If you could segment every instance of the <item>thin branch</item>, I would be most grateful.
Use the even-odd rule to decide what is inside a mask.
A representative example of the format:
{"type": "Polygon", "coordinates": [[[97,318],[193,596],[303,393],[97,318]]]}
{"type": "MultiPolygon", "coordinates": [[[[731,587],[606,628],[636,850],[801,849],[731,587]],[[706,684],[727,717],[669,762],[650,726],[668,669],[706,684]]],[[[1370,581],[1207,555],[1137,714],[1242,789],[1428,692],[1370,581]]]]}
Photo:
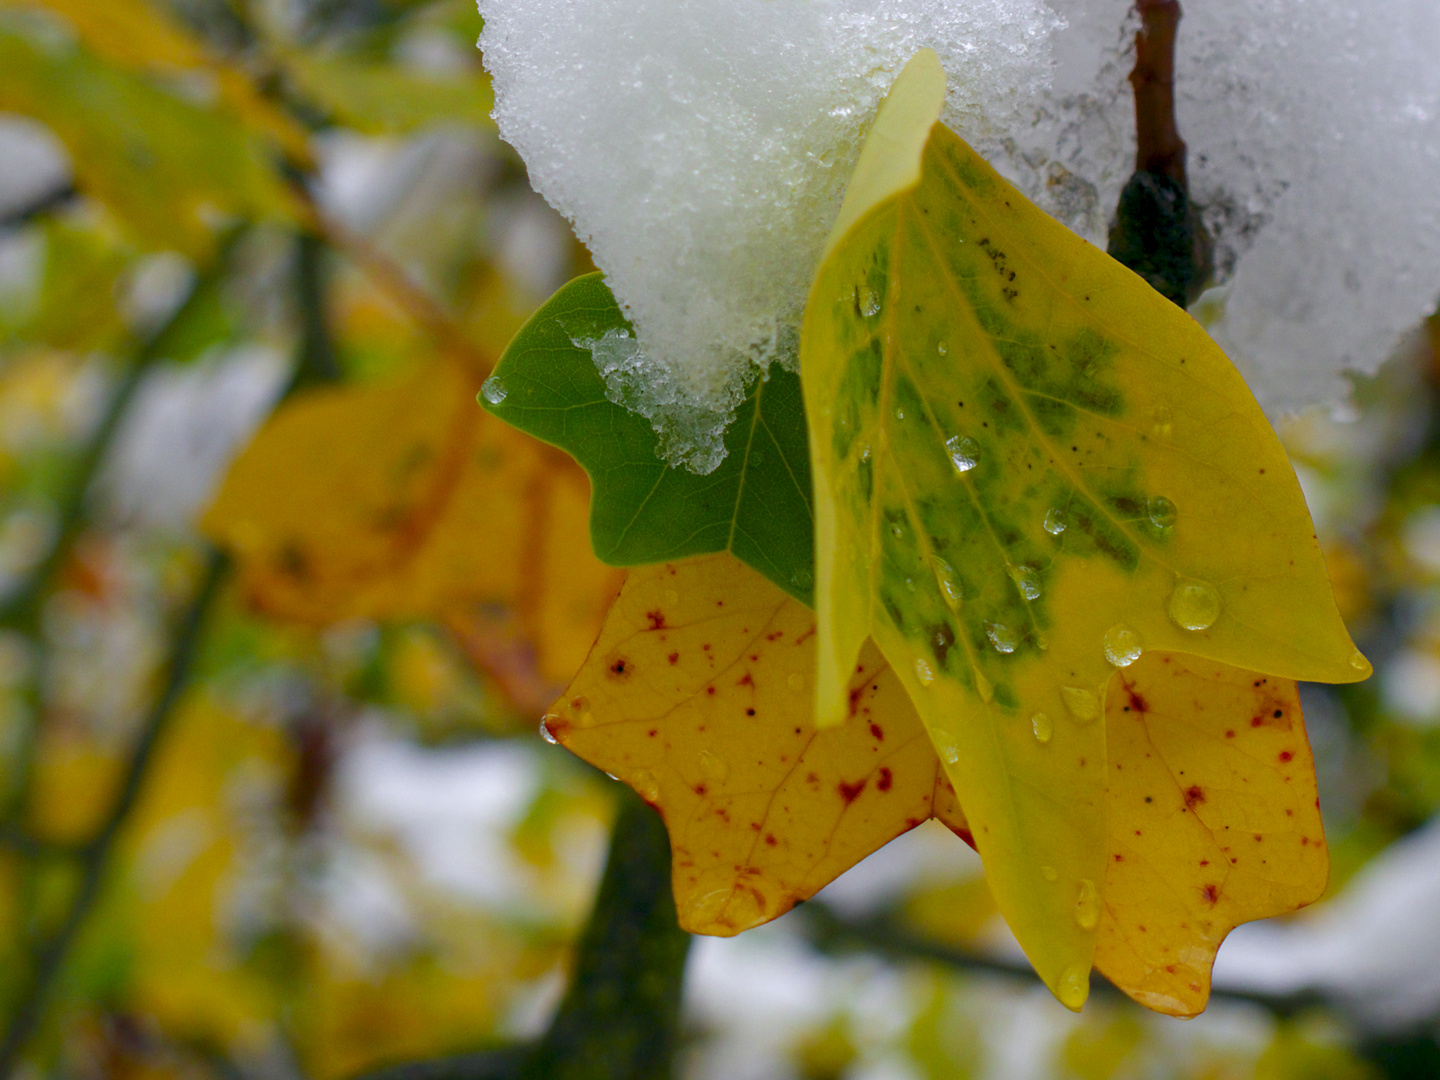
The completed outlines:
{"type": "Polygon", "coordinates": [[[1179,135],[1174,109],[1174,60],[1177,32],[1182,13],[1178,0],[1137,0],[1136,7],[1141,19],[1141,27],[1136,36],[1136,62],[1129,79],[1134,90],[1137,138],[1136,170],[1165,176],[1186,187],[1186,145],[1179,135]]]}
{"type": "Polygon", "coordinates": [[[29,201],[7,211],[0,218],[0,233],[21,228],[41,216],[66,204],[79,194],[71,182],[67,180],[62,184],[41,193],[29,201]]]}
{"type": "Polygon", "coordinates": [[[130,817],[160,738],[189,679],[201,639],[203,626],[224,577],[229,562],[223,554],[213,550],[207,557],[205,570],[195,595],[176,628],[171,654],[162,687],[146,718],[126,765],[119,791],[103,826],[80,853],[80,880],[70,906],[58,928],[36,952],[31,968],[17,980],[20,984],[15,997],[19,1003],[0,1042],[0,1079],[14,1076],[20,1055],[43,1017],[50,992],[86,918],[99,898],[117,838],[130,817]]]}
{"type": "MultiPolygon", "coordinates": [[[[821,901],[810,901],[797,909],[797,920],[814,948],[828,955],[859,951],[875,953],[898,960],[917,960],[934,962],[963,971],[1001,976],[1039,986],[1041,981],[1027,962],[990,956],[945,944],[909,929],[892,915],[883,914],[861,918],[846,918],[821,901]]],[[[1316,991],[1301,991],[1287,996],[1213,988],[1209,997],[1213,1001],[1257,1005],[1282,1018],[1318,1006],[1332,1003],[1316,991]]],[[[1092,975],[1092,991],[1115,998],[1126,996],[1112,983],[1097,973],[1092,975]]]]}
{"type": "Polygon", "coordinates": [[[483,1052],[407,1062],[364,1073],[354,1080],[515,1080],[526,1056],[532,1049],[529,1045],[521,1044],[483,1052]]]}

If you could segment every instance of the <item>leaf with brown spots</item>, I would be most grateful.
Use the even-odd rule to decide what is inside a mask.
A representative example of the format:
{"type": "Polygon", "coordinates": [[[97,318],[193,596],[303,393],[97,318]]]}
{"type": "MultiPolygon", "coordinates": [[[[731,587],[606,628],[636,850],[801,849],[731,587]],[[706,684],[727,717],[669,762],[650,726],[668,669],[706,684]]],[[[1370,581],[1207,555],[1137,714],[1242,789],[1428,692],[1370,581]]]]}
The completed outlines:
{"type": "Polygon", "coordinates": [[[1095,964],[1140,1004],[1178,1016],[1194,1016],[1206,1006],[1214,954],[1228,932],[1242,922],[1289,912],[1318,899],[1327,883],[1328,867],[1313,764],[1295,683],[1188,656],[1148,653],[1113,677],[1107,696],[1110,850],[1095,964]]]}
{"type": "MultiPolygon", "coordinates": [[[[873,645],[867,646],[849,684],[847,722],[816,730],[809,692],[816,668],[814,614],[728,554],[632,570],[587,663],[545,721],[550,734],[582,758],[627,782],[661,810],[671,831],[676,899],[682,925],[693,932],[730,935],[777,917],[889,840],[934,815],[969,842],[966,819],[912,706],[873,645]]],[[[1154,1010],[1189,1017],[1204,1008],[1215,949],[1239,922],[1288,912],[1319,897],[1328,870],[1312,765],[1294,684],[1178,654],[1147,653],[1108,683],[1105,706],[1111,777],[1108,786],[1109,847],[1095,963],[1121,989],[1154,1010]]],[[[1031,888],[1061,888],[1042,865],[1031,888]]]]}
{"type": "Polygon", "coordinates": [[[479,605],[502,604],[515,612],[546,680],[563,681],[579,666],[621,576],[595,559],[587,541],[588,480],[568,457],[489,417],[474,404],[479,382],[456,364],[435,363],[396,380],[315,390],[284,405],[236,462],[203,524],[207,533],[239,558],[242,587],[254,606],[278,618],[317,625],[344,619],[469,618],[479,605]]]}
{"type": "Polygon", "coordinates": [[[581,757],[620,778],[660,809],[670,830],[675,894],[681,925],[693,932],[730,936],[784,913],[874,850],[933,815],[960,830],[964,821],[932,747],[904,691],[872,645],[864,650],[850,682],[850,723],[817,731],[813,721],[813,684],[816,662],[813,613],[728,553],[632,570],[587,661],[546,722],[548,733],[581,757]]]}

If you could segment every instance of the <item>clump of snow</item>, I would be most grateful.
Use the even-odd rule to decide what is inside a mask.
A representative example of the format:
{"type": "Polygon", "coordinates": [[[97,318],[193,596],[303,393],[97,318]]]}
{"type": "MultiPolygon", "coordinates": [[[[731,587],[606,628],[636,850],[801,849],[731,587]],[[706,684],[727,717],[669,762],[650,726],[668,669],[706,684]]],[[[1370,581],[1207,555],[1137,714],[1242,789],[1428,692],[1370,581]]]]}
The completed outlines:
{"type": "MultiPolygon", "coordinates": [[[[808,284],[874,108],[903,64],[922,46],[937,50],[950,80],[945,120],[1039,204],[1102,247],[1118,194],[1133,168],[1134,118],[1130,86],[1135,16],[1125,0],[479,0],[486,23],[480,43],[495,82],[500,132],[524,157],[536,188],[573,222],[636,328],[635,341],[601,344],[597,354],[613,395],[652,418],[671,457],[705,471],[724,456],[719,435],[756,364],[790,361],[808,284]]],[[[1424,0],[1191,0],[1179,29],[1177,118],[1190,150],[1190,185],[1216,243],[1220,286],[1197,311],[1273,414],[1344,396],[1344,370],[1374,371],[1440,293],[1440,5],[1424,0]]]]}
{"type": "MultiPolygon", "coordinates": [[[[1176,58],[1177,119],[1189,152],[1191,191],[1214,238],[1221,291],[1205,299],[1197,314],[1240,367],[1257,396],[1272,414],[1342,399],[1348,391],[1342,371],[1373,372],[1440,297],[1440,66],[1440,6],[1429,0],[1192,0],[1184,5],[1176,58]]],[[[1126,79],[1133,63],[1131,0],[1050,0],[1069,25],[1054,38],[1057,77],[1039,124],[1013,134],[1008,163],[999,163],[1045,208],[1099,245],[1134,158],[1133,100],[1126,79]]]]}
{"type": "Polygon", "coordinates": [[[707,472],[723,458],[722,431],[755,367],[777,359],[790,364],[806,293],[869,120],[898,71],[921,47],[935,48],[951,77],[947,120],[979,145],[1030,119],[1036,94],[1049,83],[1048,37],[1058,22],[1042,0],[618,0],[480,0],[486,27],[479,43],[496,88],[495,120],[526,162],[535,188],[572,221],[637,330],[637,341],[602,344],[597,354],[612,390],[656,422],[668,457],[707,472]]]}

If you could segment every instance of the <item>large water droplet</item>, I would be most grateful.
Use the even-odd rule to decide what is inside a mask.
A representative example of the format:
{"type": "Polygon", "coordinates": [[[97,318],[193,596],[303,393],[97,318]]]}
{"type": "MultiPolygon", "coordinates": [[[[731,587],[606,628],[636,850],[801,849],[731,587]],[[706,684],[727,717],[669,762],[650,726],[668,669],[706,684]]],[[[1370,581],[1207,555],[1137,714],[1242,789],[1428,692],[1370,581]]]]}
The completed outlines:
{"type": "Polygon", "coordinates": [[[1049,534],[1057,536],[1064,533],[1069,524],[1067,512],[1059,507],[1048,510],[1042,525],[1049,534]]]}
{"type": "Polygon", "coordinates": [[[658,803],[660,795],[658,780],[649,770],[637,770],[633,775],[631,782],[633,787],[642,799],[653,804],[658,803]]]}
{"type": "Polygon", "coordinates": [[[1036,712],[1031,719],[1031,724],[1035,739],[1043,744],[1049,742],[1053,734],[1053,721],[1043,712],[1036,712]]]}
{"type": "Polygon", "coordinates": [[[1061,692],[1065,705],[1074,718],[1083,723],[1093,721],[1099,714],[1099,697],[1093,690],[1074,687],[1064,687],[1061,692]]]}
{"type": "Polygon", "coordinates": [[[730,770],[728,763],[725,759],[709,751],[702,751],[699,755],[699,767],[702,774],[710,780],[721,781],[727,777],[730,770]]]}
{"type": "Polygon", "coordinates": [[[1094,882],[1083,878],[1079,883],[1074,909],[1075,920],[1083,930],[1093,930],[1098,924],[1100,913],[1100,901],[1098,891],[1094,882]]]}
{"type": "Polygon", "coordinates": [[[1017,643],[1013,632],[1003,624],[995,623],[985,623],[985,629],[987,637],[994,648],[1002,654],[1009,654],[1014,652],[1017,643]]]}
{"type": "Polygon", "coordinates": [[[485,401],[492,405],[498,405],[506,399],[507,389],[500,378],[496,375],[492,375],[483,382],[481,391],[485,401]]]}
{"type": "Polygon", "coordinates": [[[1116,624],[1106,632],[1103,644],[1105,657],[1109,663],[1117,667],[1127,667],[1143,654],[1143,643],[1138,633],[1124,624],[1116,624]]]}
{"type": "Polygon", "coordinates": [[[800,672],[792,672],[787,679],[787,684],[790,690],[797,693],[804,690],[806,682],[804,674],[800,672]]]}
{"type": "Polygon", "coordinates": [[[1163,496],[1157,496],[1148,500],[1147,513],[1151,524],[1158,529],[1165,530],[1172,528],[1176,522],[1178,513],[1174,503],[1169,499],[1163,496]]]}
{"type": "Polygon", "coordinates": [[[914,663],[914,669],[916,677],[922,686],[929,687],[935,682],[935,674],[927,661],[922,658],[917,658],[914,663]]]}
{"type": "Polygon", "coordinates": [[[1009,575],[1024,599],[1031,602],[1041,595],[1040,577],[1038,571],[1027,565],[1009,566],[1009,575]]]}
{"type": "Polygon", "coordinates": [[[945,446],[950,459],[957,472],[964,473],[976,467],[978,463],[978,444],[972,439],[968,437],[953,436],[946,441],[945,446]]]}
{"type": "Polygon", "coordinates": [[[1089,993],[1089,969],[1080,963],[1066,968],[1060,980],[1057,990],[1057,996],[1062,1004],[1068,1008],[1077,1011],[1084,1005],[1089,993]]]}
{"type": "Polygon", "coordinates": [[[955,569],[947,562],[937,557],[932,560],[935,575],[943,597],[947,605],[954,611],[958,611],[963,599],[963,592],[955,569]]]}
{"type": "Polygon", "coordinates": [[[553,745],[557,743],[557,739],[550,730],[548,725],[547,720],[560,718],[548,715],[540,721],[539,728],[539,733],[546,742],[553,745]]]}
{"type": "Polygon", "coordinates": [[[1369,672],[1372,670],[1372,666],[1366,657],[1358,650],[1354,651],[1350,660],[1351,667],[1358,671],[1369,672]]]}
{"type": "Polygon", "coordinates": [[[1169,599],[1168,612],[1173,621],[1183,629],[1191,631],[1204,631],[1215,623],[1221,612],[1221,600],[1217,590],[1207,582],[1193,579],[1181,579],[1176,585],[1169,599]]]}
{"type": "Polygon", "coordinates": [[[873,317],[879,313],[881,306],[881,298],[879,292],[868,285],[861,285],[857,291],[857,303],[861,314],[867,317],[873,317]]]}

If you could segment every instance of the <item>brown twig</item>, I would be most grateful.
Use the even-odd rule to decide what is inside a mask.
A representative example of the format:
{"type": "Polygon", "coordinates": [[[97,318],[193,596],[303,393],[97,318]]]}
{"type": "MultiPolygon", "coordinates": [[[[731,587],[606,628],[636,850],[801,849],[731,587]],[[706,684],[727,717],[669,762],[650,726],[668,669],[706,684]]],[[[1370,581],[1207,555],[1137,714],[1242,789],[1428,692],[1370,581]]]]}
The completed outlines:
{"type": "Polygon", "coordinates": [[[1142,25],[1136,36],[1136,61],[1129,79],[1134,90],[1137,137],[1136,170],[1165,176],[1186,187],[1186,145],[1179,135],[1174,112],[1175,50],[1178,25],[1182,16],[1179,0],[1137,0],[1136,7],[1142,25]]]}

